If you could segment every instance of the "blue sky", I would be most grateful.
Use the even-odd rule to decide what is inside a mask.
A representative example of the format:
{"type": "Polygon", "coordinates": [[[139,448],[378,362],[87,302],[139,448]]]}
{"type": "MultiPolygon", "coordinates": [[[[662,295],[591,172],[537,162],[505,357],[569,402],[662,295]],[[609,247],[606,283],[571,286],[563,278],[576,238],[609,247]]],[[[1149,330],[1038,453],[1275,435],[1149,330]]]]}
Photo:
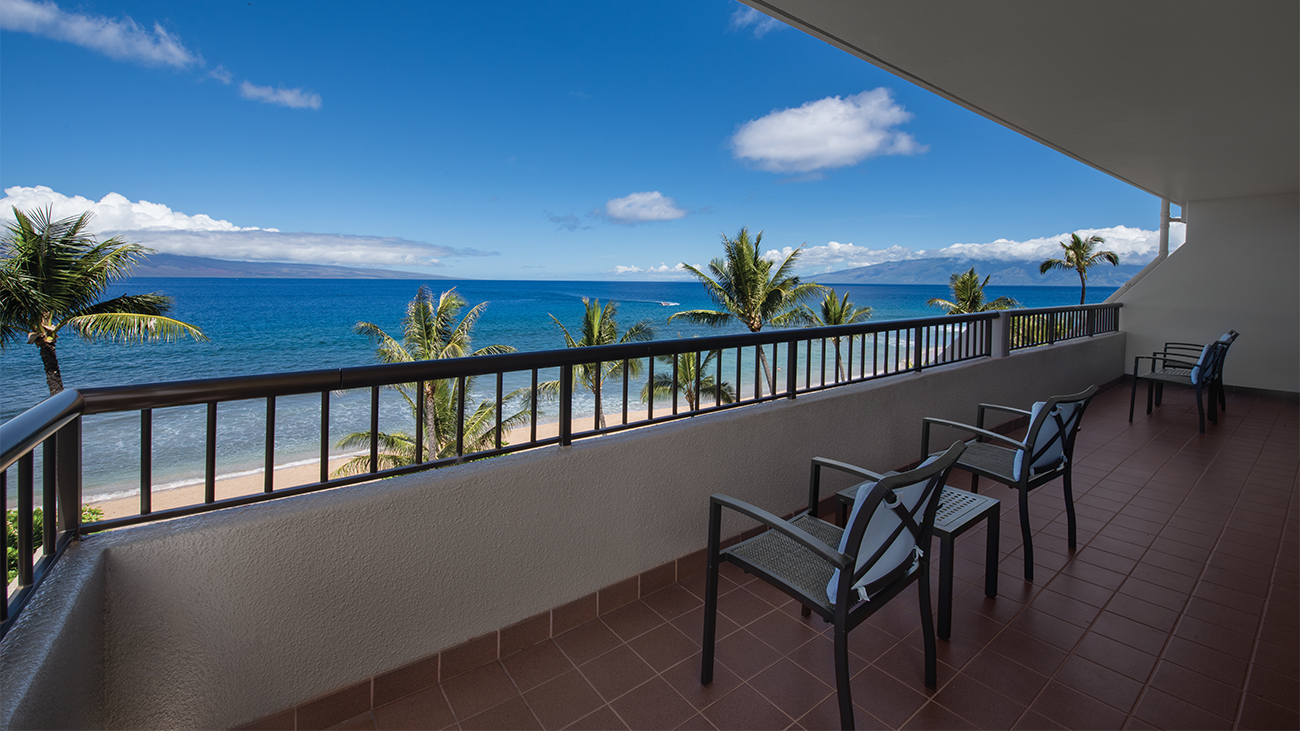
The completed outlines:
{"type": "MultiPolygon", "coordinates": [[[[0,0],[0,184],[3,208],[53,204],[56,215],[95,210],[97,231],[146,243],[160,251],[222,258],[369,265],[471,279],[682,279],[677,263],[703,264],[720,252],[719,233],[763,229],[765,251],[806,246],[801,271],[808,275],[891,259],[953,254],[1038,260],[1070,231],[1101,232],[1128,263],[1148,261],[1154,251],[1160,201],[730,0],[691,0],[636,4],[617,2],[395,3],[139,2],[0,0]]],[[[1071,109],[1063,114],[1113,113],[1071,109]]]]}

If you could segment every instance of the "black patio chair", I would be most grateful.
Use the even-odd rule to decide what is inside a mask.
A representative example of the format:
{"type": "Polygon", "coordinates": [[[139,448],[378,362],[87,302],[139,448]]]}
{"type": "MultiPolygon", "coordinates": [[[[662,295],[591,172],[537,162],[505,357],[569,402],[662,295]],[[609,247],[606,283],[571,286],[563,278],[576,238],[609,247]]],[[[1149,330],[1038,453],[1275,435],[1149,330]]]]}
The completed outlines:
{"type": "MultiPolygon", "coordinates": [[[[1152,355],[1168,355],[1171,359],[1162,363],[1162,372],[1179,375],[1189,375],[1206,344],[1178,342],[1166,342],[1162,350],[1152,355]]],[[[1236,330],[1230,330],[1221,336],[1215,342],[1224,346],[1220,356],[1216,377],[1210,385],[1212,398],[1217,392],[1218,411],[1226,411],[1226,398],[1223,380],[1223,372],[1228,350],[1239,334],[1236,330]]],[[[1163,382],[1155,382],[1154,406],[1161,406],[1163,392],[1163,382]]]]}
{"type": "Polygon", "coordinates": [[[726,560],[772,584],[802,604],[804,617],[814,613],[834,626],[835,673],[842,729],[854,729],[849,679],[847,633],[915,581],[918,585],[925,657],[925,686],[936,688],[936,652],[929,589],[929,549],[937,505],[944,481],[966,446],[958,442],[941,455],[936,455],[915,470],[888,476],[824,458],[813,459],[808,508],[787,521],[747,503],[717,493],[710,498],[710,507],[701,685],[709,685],[713,678],[719,565],[726,560]],[[820,470],[825,467],[842,471],[876,482],[860,490],[846,529],[815,517],[819,502],[820,470]],[[767,531],[725,549],[721,548],[721,524],[724,507],[767,525],[767,531]]]}
{"type": "Polygon", "coordinates": [[[1024,549],[1025,581],[1033,581],[1033,554],[1028,503],[1029,491],[1062,477],[1068,525],[1068,548],[1076,549],[1077,533],[1071,482],[1075,439],[1086,407],[1099,389],[1094,385],[1080,393],[1066,396],[1054,396],[1043,402],[1036,402],[1029,411],[1010,407],[982,403],[978,405],[976,426],[930,417],[923,418],[922,454],[929,454],[930,427],[938,425],[968,432],[977,436],[966,443],[967,449],[955,466],[972,473],[971,492],[978,492],[979,477],[986,477],[1018,490],[1020,519],[1024,549]],[[1028,416],[1030,423],[1023,442],[984,429],[985,414],[989,409],[1028,416]]]}
{"type": "Polygon", "coordinates": [[[1153,405],[1160,405],[1164,384],[1182,385],[1194,389],[1198,411],[1199,433],[1205,434],[1206,411],[1205,396],[1209,397],[1209,420],[1217,425],[1218,407],[1222,398],[1215,383],[1221,383],[1221,366],[1230,341],[1217,341],[1203,346],[1195,362],[1188,362],[1182,354],[1172,356],[1166,353],[1156,353],[1150,356],[1135,356],[1129,418],[1130,424],[1133,418],[1137,388],[1140,381],[1147,381],[1147,415],[1152,414],[1153,405]],[[1142,361],[1149,361],[1149,372],[1141,373],[1142,361]]]}

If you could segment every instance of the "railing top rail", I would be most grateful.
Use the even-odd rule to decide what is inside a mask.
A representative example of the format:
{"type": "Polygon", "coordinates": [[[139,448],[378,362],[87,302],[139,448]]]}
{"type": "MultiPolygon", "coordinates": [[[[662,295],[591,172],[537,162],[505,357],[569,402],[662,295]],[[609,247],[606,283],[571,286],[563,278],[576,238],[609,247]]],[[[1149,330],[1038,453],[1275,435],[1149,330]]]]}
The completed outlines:
{"type": "Polygon", "coordinates": [[[695,351],[705,351],[825,338],[838,337],[996,319],[997,312],[873,322],[828,327],[776,329],[763,332],[526,352],[396,364],[383,364],[323,370],[82,389],[87,414],[199,404],[208,402],[260,398],[442,379],[578,365],[588,363],[638,359],[695,351]]]}
{"type": "Polygon", "coordinates": [[[70,389],[61,392],[0,425],[0,471],[7,469],[20,458],[82,413],[85,403],[82,394],[70,389]]]}

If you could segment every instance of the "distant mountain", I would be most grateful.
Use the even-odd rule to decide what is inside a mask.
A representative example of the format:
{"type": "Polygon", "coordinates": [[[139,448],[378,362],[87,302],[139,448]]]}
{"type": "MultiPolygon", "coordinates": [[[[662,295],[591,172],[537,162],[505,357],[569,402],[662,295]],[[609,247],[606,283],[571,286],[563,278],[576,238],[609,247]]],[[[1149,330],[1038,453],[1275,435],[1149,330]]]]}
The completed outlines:
{"type": "MultiPolygon", "coordinates": [[[[1039,274],[1039,261],[982,260],[951,258],[925,258],[920,259],[888,262],[818,275],[809,278],[825,284],[949,284],[950,274],[967,271],[973,266],[981,277],[991,275],[990,286],[1078,286],[1078,275],[1073,271],[1056,271],[1043,275],[1039,274]]],[[[1088,270],[1088,284],[1107,287],[1119,287],[1144,267],[1134,264],[1122,264],[1118,266],[1103,264],[1088,270]]]]}
{"type": "Polygon", "coordinates": [[[265,262],[232,261],[161,253],[155,253],[142,260],[133,270],[132,277],[211,278],[274,278],[321,279],[450,279],[445,276],[377,269],[323,265],[265,262]]]}

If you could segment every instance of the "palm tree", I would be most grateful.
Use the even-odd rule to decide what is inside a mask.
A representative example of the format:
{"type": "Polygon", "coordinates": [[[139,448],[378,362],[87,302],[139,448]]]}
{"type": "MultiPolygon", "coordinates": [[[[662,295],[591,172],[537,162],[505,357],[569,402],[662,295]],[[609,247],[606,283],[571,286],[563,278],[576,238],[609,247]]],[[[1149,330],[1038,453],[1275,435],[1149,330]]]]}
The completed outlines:
{"type": "Polygon", "coordinates": [[[701,363],[696,352],[681,353],[675,356],[668,355],[658,356],[658,360],[668,366],[668,371],[655,373],[653,379],[642,388],[641,401],[648,402],[653,398],[670,398],[674,392],[680,393],[687,401],[688,410],[694,411],[705,398],[726,404],[735,402],[735,390],[729,382],[718,384],[714,376],[710,374],[710,364],[720,357],[720,351],[714,350],[708,352],[701,363]],[[672,369],[676,360],[676,379],[672,369]],[[699,379],[697,391],[697,374],[699,379]]]}
{"type": "MultiPolygon", "coordinates": [[[[804,320],[799,306],[822,291],[821,285],[803,282],[791,272],[802,250],[802,245],[778,264],[761,256],[759,247],[763,236],[762,231],[751,239],[747,227],[742,227],[735,238],[728,238],[725,233],[721,235],[725,256],[713,260],[707,267],[712,276],[684,263],[683,268],[698,278],[720,310],[692,310],[675,313],[668,321],[681,318],[693,323],[720,326],[736,319],[753,332],[758,332],[767,324],[778,326],[801,324],[804,320]]],[[[765,349],[759,347],[759,359],[772,393],[776,392],[775,375],[768,366],[765,349]]]]}
{"type": "MultiPolygon", "coordinates": [[[[849,301],[848,291],[840,298],[834,289],[829,289],[820,306],[819,311],[814,311],[805,305],[803,307],[804,316],[810,325],[821,326],[833,326],[854,324],[868,320],[872,315],[872,308],[868,306],[858,307],[849,301]]],[[[836,374],[843,373],[848,378],[841,365],[841,337],[833,337],[832,341],[835,353],[836,374]]]]}
{"type": "Polygon", "coordinates": [[[6,225],[6,231],[0,239],[0,349],[23,337],[40,351],[51,397],[65,388],[55,347],[62,330],[66,327],[85,340],[171,341],[187,335],[199,341],[208,340],[198,327],[165,316],[171,309],[173,299],[160,293],[125,295],[99,301],[112,282],[129,276],[137,261],[154,250],[113,237],[98,243],[87,230],[92,213],[51,221],[51,207],[24,212],[14,208],[15,221],[6,225]]]}
{"type": "Polygon", "coordinates": [[[1081,294],[1080,305],[1085,304],[1087,275],[1088,269],[1104,261],[1116,266],[1119,264],[1119,255],[1110,250],[1094,251],[1094,247],[1105,243],[1104,238],[1094,235],[1082,240],[1077,234],[1071,234],[1071,242],[1058,242],[1065,252],[1063,259],[1048,259],[1040,264],[1040,274],[1045,274],[1054,269],[1068,270],[1073,269],[1078,273],[1081,283],[1081,294]]]}
{"type": "Polygon", "coordinates": [[[953,297],[952,301],[939,298],[931,298],[927,304],[933,307],[941,307],[950,315],[976,313],[997,310],[1005,310],[1019,307],[1019,303],[1011,297],[1003,296],[991,301],[985,301],[984,289],[991,277],[987,275],[981,283],[973,266],[968,272],[950,274],[950,287],[953,297]]]}
{"type": "MultiPolygon", "coordinates": [[[[584,313],[579,332],[580,337],[575,338],[559,319],[553,315],[549,315],[562,332],[567,347],[574,348],[649,341],[653,339],[653,329],[649,322],[644,320],[633,324],[620,337],[617,320],[618,302],[610,301],[601,307],[598,299],[590,299],[583,297],[584,313]]],[[[608,379],[621,377],[625,361],[615,361],[598,364],[593,363],[577,365],[573,368],[574,386],[580,385],[590,391],[595,397],[595,414],[601,427],[606,426],[600,395],[603,384],[608,379]]],[[[538,384],[538,392],[545,397],[557,398],[559,394],[559,380],[538,384]]],[[[639,375],[642,367],[639,360],[626,361],[628,376],[639,375]]]]}
{"type": "MultiPolygon", "coordinates": [[[[468,303],[453,288],[441,293],[436,303],[428,286],[421,285],[414,299],[408,304],[401,342],[373,323],[360,321],[353,330],[376,341],[376,358],[383,363],[404,363],[516,352],[512,346],[492,345],[472,350],[472,331],[488,303],[484,302],[473,307],[457,322],[460,312],[468,303]]],[[[418,394],[414,384],[399,384],[394,387],[406,401],[414,413],[418,413],[417,403],[423,402],[426,460],[456,456],[457,438],[457,416],[461,384],[460,378],[424,381],[418,394]]],[[[496,402],[483,399],[472,412],[467,410],[461,423],[463,446],[466,453],[494,448],[497,435],[496,402]]],[[[413,435],[398,432],[377,434],[380,454],[377,470],[416,464],[417,443],[413,435]]],[[[370,447],[371,434],[368,430],[347,435],[337,442],[338,447],[354,449],[370,447]]],[[[337,477],[370,471],[370,456],[366,455],[351,460],[335,471],[337,477]]],[[[503,416],[501,428],[503,432],[527,422],[528,409],[522,408],[512,414],[503,416]]],[[[468,393],[472,386],[472,378],[465,378],[463,386],[468,393]]],[[[523,389],[509,395],[508,400],[522,395],[523,389]]]]}

